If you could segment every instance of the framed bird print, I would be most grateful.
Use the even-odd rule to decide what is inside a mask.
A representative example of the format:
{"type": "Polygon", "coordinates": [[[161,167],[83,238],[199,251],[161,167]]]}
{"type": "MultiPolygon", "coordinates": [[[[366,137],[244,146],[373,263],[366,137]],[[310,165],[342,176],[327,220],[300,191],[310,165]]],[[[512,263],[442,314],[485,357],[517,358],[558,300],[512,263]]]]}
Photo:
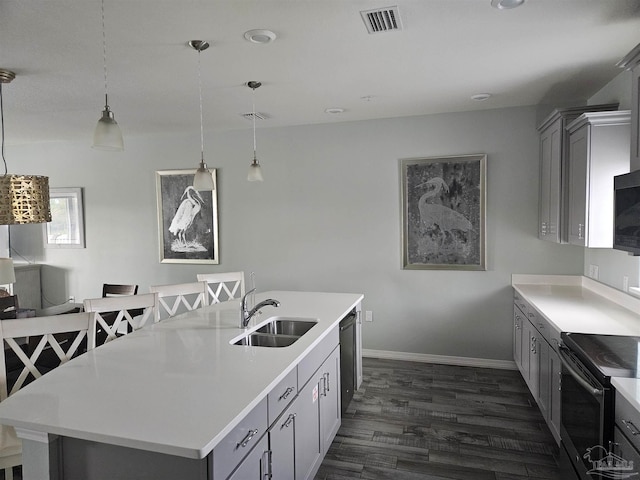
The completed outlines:
{"type": "Polygon", "coordinates": [[[404,269],[486,270],[485,235],[485,214],[486,154],[410,159],[400,159],[402,210],[402,263],[404,269]]]}
{"type": "Polygon", "coordinates": [[[213,179],[214,191],[196,191],[193,186],[193,181],[196,170],[165,170],[156,172],[156,183],[160,263],[219,264],[218,239],[218,223],[216,169],[210,169],[213,179]]]}

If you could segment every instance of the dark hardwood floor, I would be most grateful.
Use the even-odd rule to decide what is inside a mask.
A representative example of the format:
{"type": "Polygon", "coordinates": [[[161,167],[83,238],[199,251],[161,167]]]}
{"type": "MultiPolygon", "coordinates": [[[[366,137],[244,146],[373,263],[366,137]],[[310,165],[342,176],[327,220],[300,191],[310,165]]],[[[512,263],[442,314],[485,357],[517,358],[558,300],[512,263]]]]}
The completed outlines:
{"type": "Polygon", "coordinates": [[[419,363],[365,358],[363,383],[342,419],[342,425],[317,475],[316,480],[372,479],[415,480],[480,480],[561,479],[556,462],[558,449],[535,403],[518,371],[419,363]]]}

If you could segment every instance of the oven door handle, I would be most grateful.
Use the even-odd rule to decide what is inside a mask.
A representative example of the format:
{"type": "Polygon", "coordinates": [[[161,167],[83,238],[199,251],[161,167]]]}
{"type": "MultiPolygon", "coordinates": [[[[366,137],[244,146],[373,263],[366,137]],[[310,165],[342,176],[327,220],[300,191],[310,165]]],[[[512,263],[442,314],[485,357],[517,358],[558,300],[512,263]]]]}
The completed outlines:
{"type": "Polygon", "coordinates": [[[566,346],[560,345],[558,349],[561,362],[571,375],[582,387],[595,396],[602,396],[604,392],[600,389],[596,388],[581,375],[581,373],[576,370],[571,363],[567,359],[569,355],[565,352],[570,350],[566,346]]]}

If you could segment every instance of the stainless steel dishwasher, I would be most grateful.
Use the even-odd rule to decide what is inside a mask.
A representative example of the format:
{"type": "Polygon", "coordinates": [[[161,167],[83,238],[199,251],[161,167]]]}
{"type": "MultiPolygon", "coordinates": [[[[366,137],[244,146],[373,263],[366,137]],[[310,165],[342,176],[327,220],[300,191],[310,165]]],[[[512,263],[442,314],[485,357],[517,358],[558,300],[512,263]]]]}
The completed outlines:
{"type": "Polygon", "coordinates": [[[341,366],[340,370],[341,378],[341,410],[343,414],[346,410],[354,394],[356,374],[355,371],[355,339],[356,313],[355,309],[340,321],[340,358],[341,366]]]}

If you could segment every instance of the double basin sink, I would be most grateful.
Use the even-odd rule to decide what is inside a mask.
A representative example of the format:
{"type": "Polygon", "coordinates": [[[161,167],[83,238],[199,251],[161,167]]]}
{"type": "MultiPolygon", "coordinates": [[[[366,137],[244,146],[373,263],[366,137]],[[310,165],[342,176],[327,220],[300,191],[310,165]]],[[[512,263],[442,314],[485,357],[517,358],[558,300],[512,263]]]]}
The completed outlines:
{"type": "Polygon", "coordinates": [[[316,320],[296,318],[274,317],[262,325],[238,338],[234,339],[231,343],[235,345],[270,347],[285,347],[291,345],[312,328],[317,322],[316,320]]]}

